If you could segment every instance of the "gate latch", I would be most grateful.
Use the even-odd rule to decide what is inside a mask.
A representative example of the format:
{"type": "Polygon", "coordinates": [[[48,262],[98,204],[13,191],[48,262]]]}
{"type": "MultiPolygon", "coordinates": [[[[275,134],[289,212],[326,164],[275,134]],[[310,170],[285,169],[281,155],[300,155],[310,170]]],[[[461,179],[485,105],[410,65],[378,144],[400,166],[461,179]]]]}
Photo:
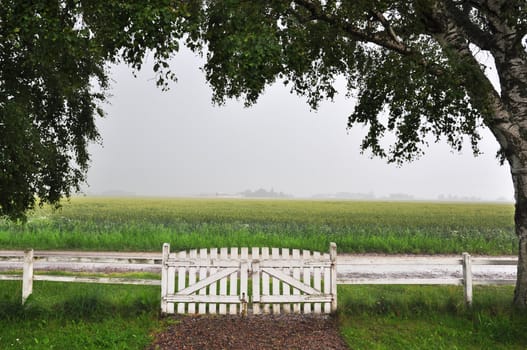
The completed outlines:
{"type": "Polygon", "coordinates": [[[243,317],[247,316],[247,303],[246,294],[244,293],[243,292],[240,299],[241,303],[241,314],[243,317]]]}

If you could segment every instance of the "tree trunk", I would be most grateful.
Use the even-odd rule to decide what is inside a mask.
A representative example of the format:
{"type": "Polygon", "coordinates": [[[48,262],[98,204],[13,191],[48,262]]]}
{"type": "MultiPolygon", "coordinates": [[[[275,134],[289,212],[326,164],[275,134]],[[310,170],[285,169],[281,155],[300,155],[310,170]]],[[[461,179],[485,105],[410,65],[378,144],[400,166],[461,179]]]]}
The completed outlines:
{"type": "Polygon", "coordinates": [[[487,8],[484,13],[489,15],[488,19],[493,27],[493,34],[484,38],[471,36],[472,30],[470,20],[463,21],[456,17],[456,8],[445,6],[446,2],[436,1],[428,10],[441,30],[430,30],[440,45],[455,55],[457,59],[472,67],[472,74],[465,75],[464,85],[474,107],[480,110],[486,124],[495,136],[501,148],[502,153],[509,163],[515,191],[515,230],[519,240],[517,279],[514,297],[515,308],[527,309],[527,53],[521,42],[522,38],[517,30],[506,17],[500,17],[500,9],[505,2],[488,1],[482,6],[487,8]],[[500,91],[495,91],[489,79],[473,55],[469,45],[472,41],[479,44],[481,48],[488,49],[493,56],[499,78],[500,91]],[[486,85],[486,93],[482,93],[481,84],[486,85]]]}
{"type": "Polygon", "coordinates": [[[515,307],[523,309],[527,308],[527,170],[526,168],[516,171],[512,170],[512,175],[514,184],[516,204],[515,205],[515,230],[519,240],[518,247],[518,255],[517,278],[513,302],[515,307]]]}

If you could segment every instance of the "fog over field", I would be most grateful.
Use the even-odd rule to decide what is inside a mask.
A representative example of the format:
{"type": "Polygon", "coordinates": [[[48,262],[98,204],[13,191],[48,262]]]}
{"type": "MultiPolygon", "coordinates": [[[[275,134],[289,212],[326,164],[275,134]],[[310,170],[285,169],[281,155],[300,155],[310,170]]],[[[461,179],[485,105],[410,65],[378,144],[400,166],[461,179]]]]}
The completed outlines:
{"type": "Polygon", "coordinates": [[[103,146],[91,145],[92,163],[84,193],[89,194],[119,193],[158,196],[183,196],[220,193],[231,194],[263,188],[269,191],[283,192],[298,197],[310,197],[317,194],[333,195],[341,192],[366,194],[379,198],[402,193],[417,199],[478,198],[486,200],[513,200],[513,192],[508,166],[499,166],[495,156],[498,146],[490,133],[483,130],[483,140],[480,146],[483,154],[475,159],[469,147],[460,154],[452,152],[444,142],[432,143],[425,156],[419,160],[401,167],[386,164],[383,159],[371,159],[368,154],[361,155],[358,148],[365,130],[360,126],[346,130],[347,115],[352,111],[353,99],[347,99],[343,88],[333,103],[325,101],[317,112],[311,112],[304,99],[291,94],[280,82],[270,87],[255,106],[244,108],[242,101],[228,101],[225,106],[212,106],[210,90],[199,67],[203,60],[184,50],[173,61],[173,67],[180,80],[166,93],[155,87],[155,76],[148,65],[134,78],[129,67],[119,65],[112,68],[113,84],[110,104],[105,106],[107,117],[97,122],[103,139],[103,146]]]}

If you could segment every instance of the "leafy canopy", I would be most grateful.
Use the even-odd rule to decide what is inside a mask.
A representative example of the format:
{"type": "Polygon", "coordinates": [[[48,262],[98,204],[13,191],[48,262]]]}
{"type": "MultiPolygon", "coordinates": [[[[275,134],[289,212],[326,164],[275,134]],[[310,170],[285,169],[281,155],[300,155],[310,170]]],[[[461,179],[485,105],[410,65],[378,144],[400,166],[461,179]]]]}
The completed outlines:
{"type": "MultiPolygon", "coordinates": [[[[476,153],[479,136],[477,130],[485,116],[485,101],[476,99],[476,95],[484,96],[488,87],[471,65],[459,60],[447,50],[443,49],[432,36],[424,12],[430,1],[376,1],[365,0],[348,2],[334,1],[209,1],[206,6],[199,6],[187,19],[195,29],[188,39],[188,44],[207,55],[207,62],[204,68],[208,80],[214,88],[214,100],[222,104],[226,98],[242,98],[249,105],[255,102],[268,85],[281,80],[295,93],[306,96],[311,107],[316,108],[322,99],[332,98],[335,94],[335,80],[341,75],[347,79],[348,91],[358,99],[349,117],[349,127],[359,123],[365,124],[369,130],[362,144],[363,150],[370,149],[375,156],[387,157],[390,162],[409,161],[422,154],[428,135],[445,136],[448,143],[456,150],[461,150],[464,136],[468,136],[476,153]],[[394,133],[397,141],[388,148],[383,147],[381,140],[387,132],[394,133]],[[470,95],[465,87],[467,74],[473,74],[472,85],[479,93],[470,95]]],[[[471,20],[479,21],[477,10],[469,16],[471,20]]]]}
{"type": "Polygon", "coordinates": [[[0,5],[0,214],[15,219],[23,219],[26,210],[32,208],[37,202],[58,204],[59,200],[77,190],[84,179],[89,162],[88,143],[100,141],[94,117],[104,115],[101,107],[108,84],[107,64],[121,60],[138,70],[147,51],[154,50],[159,85],[163,85],[171,73],[164,70],[171,53],[177,51],[179,14],[171,1],[43,1],[1,0],[0,5]]]}

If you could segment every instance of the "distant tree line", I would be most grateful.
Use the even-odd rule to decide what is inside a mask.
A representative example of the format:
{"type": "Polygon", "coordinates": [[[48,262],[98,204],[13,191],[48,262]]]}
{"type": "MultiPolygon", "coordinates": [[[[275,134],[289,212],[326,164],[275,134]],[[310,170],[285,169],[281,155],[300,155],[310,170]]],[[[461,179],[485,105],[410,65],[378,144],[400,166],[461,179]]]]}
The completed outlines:
{"type": "Polygon", "coordinates": [[[261,188],[254,191],[249,190],[249,189],[244,191],[240,193],[243,197],[252,198],[291,198],[292,196],[288,194],[286,194],[282,192],[275,192],[274,189],[269,190],[269,191],[262,188],[261,188]]]}

